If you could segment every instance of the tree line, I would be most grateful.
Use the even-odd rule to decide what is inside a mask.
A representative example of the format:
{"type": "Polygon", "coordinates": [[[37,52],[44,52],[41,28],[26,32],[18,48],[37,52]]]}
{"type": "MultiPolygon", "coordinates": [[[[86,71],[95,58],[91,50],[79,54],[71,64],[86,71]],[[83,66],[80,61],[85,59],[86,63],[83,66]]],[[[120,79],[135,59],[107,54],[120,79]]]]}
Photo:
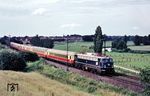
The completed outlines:
{"type": "Polygon", "coordinates": [[[46,38],[42,38],[44,39],[39,38],[39,36],[37,34],[34,38],[33,36],[32,39],[30,41],[31,44],[35,46],[43,47],[48,48],[53,48],[54,46],[54,41],[52,39],[46,38]]]}
{"type": "MultiPolygon", "coordinates": [[[[10,42],[13,42],[21,44],[30,44],[34,46],[36,46],[48,48],[53,48],[54,46],[54,41],[52,39],[48,38],[41,38],[37,35],[35,36],[30,39],[28,39],[28,42],[24,42],[27,40],[24,39],[23,41],[23,37],[11,37],[5,36],[1,38],[0,39],[0,43],[6,45],[8,45],[9,47],[10,42]]],[[[25,36],[24,38],[26,38],[25,36]]]]}
{"type": "MultiPolygon", "coordinates": [[[[124,38],[125,36],[127,42],[128,41],[133,41],[136,46],[144,44],[142,45],[150,45],[150,34],[147,36],[141,36],[137,35],[133,36],[126,36],[128,35],[122,36],[109,36],[105,35],[105,40],[108,41],[113,41],[120,40],[120,38],[124,38]]],[[[89,42],[93,42],[94,40],[94,35],[85,35],[83,36],[82,37],[83,41],[89,42]]]]}
{"type": "Polygon", "coordinates": [[[142,45],[140,44],[146,45],[150,45],[150,34],[147,36],[140,36],[136,35],[134,39],[134,44],[137,46],[142,45]]]}

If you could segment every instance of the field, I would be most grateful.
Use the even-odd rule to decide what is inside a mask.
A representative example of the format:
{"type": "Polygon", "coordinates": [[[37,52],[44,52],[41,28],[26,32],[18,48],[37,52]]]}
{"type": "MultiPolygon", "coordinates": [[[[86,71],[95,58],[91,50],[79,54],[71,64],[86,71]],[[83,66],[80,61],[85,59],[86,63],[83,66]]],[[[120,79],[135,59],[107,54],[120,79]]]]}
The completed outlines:
{"type": "Polygon", "coordinates": [[[1,96],[91,96],[93,95],[83,92],[79,91],[77,88],[74,88],[68,85],[63,84],[57,81],[52,80],[46,77],[41,75],[38,73],[33,72],[29,73],[16,72],[10,71],[0,71],[0,79],[1,83],[0,90],[1,96]],[[18,92],[7,92],[6,86],[7,88],[7,83],[17,83],[19,84],[19,88],[18,92]]]}
{"type": "MultiPolygon", "coordinates": [[[[107,55],[112,56],[116,65],[117,65],[128,68],[136,70],[139,70],[149,66],[150,68],[150,54],[141,54],[135,53],[137,54],[133,53],[125,53],[111,52],[107,52],[107,55]]],[[[69,51],[80,52],[84,51],[89,52],[93,52],[93,49],[90,49],[91,46],[93,46],[93,42],[75,42],[67,44],[69,45],[69,51]]],[[[134,50],[138,49],[136,50],[150,50],[149,46],[133,46],[133,42],[128,42],[129,49],[131,46],[131,50],[133,48],[134,50]]],[[[54,49],[55,47],[55,49],[66,50],[66,43],[62,42],[63,43],[56,43],[54,49]]],[[[111,41],[107,42],[106,43],[106,44],[108,47],[111,46],[111,41]]]]}
{"type": "Polygon", "coordinates": [[[147,67],[150,67],[150,54],[139,54],[127,53],[123,53],[111,52],[107,52],[107,55],[111,56],[112,57],[113,57],[115,64],[120,66],[136,70],[141,71],[139,70],[147,67]]]}
{"type": "MultiPolygon", "coordinates": [[[[70,51],[80,52],[82,49],[85,49],[89,52],[93,52],[93,50],[89,48],[93,46],[93,42],[70,42],[69,44],[68,42],[69,50],[70,51]]],[[[67,46],[66,42],[59,42],[55,43],[54,49],[67,50],[67,46]]],[[[106,47],[111,47],[111,45],[112,41],[107,41],[106,43],[106,47]]],[[[132,46],[133,44],[132,40],[131,42],[130,40],[127,44],[128,46],[132,46]]]]}
{"type": "Polygon", "coordinates": [[[130,49],[135,50],[148,51],[150,51],[150,46],[148,45],[146,46],[129,46],[130,49]]]}

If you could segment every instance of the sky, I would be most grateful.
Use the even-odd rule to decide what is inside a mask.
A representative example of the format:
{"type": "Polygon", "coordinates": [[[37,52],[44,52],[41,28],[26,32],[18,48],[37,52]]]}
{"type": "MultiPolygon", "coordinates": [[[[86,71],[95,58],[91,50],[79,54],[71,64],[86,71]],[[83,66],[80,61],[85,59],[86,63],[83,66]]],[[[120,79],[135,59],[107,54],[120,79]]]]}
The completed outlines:
{"type": "Polygon", "coordinates": [[[94,34],[97,26],[101,26],[103,34],[110,35],[142,35],[142,36],[150,34],[150,0],[0,0],[0,37],[5,35],[16,36],[35,36],[36,34],[44,36],[57,36],[68,35],[73,34],[88,35],[94,34]]]}

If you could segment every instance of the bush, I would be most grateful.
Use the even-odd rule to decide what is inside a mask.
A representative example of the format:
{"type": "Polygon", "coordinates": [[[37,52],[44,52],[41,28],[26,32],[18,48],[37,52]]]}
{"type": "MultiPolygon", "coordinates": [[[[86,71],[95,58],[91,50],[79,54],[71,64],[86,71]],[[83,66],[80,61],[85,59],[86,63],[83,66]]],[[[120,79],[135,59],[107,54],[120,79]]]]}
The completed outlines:
{"type": "Polygon", "coordinates": [[[4,49],[6,47],[4,45],[0,44],[0,49],[4,49]]]}
{"type": "Polygon", "coordinates": [[[23,57],[26,62],[32,61],[31,62],[39,60],[39,58],[37,54],[32,52],[20,52],[22,59],[23,57]]]}
{"type": "Polygon", "coordinates": [[[43,65],[41,63],[42,60],[41,60],[34,62],[30,62],[27,67],[27,70],[28,72],[33,71],[39,71],[43,70],[43,65]]]}
{"type": "Polygon", "coordinates": [[[150,96],[150,67],[148,67],[146,68],[142,70],[141,70],[140,74],[141,80],[145,86],[145,89],[143,93],[143,96],[150,96]]]}
{"type": "Polygon", "coordinates": [[[26,67],[26,63],[24,59],[23,59],[19,53],[9,50],[1,50],[0,53],[0,70],[9,70],[20,71],[24,71],[24,70],[26,67]]]}
{"type": "Polygon", "coordinates": [[[127,43],[125,41],[118,39],[112,42],[112,47],[113,49],[122,50],[126,50],[127,48],[127,43]]]}

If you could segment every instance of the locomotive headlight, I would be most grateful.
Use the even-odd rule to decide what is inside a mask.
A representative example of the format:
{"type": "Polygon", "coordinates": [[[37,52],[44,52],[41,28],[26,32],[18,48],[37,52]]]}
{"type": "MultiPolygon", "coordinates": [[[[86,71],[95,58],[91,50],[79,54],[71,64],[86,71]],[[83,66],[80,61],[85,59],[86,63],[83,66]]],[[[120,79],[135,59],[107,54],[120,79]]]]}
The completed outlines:
{"type": "Polygon", "coordinates": [[[109,62],[108,65],[109,66],[110,66],[109,62]]]}
{"type": "Polygon", "coordinates": [[[98,62],[96,62],[96,65],[98,65],[98,62]]]}

